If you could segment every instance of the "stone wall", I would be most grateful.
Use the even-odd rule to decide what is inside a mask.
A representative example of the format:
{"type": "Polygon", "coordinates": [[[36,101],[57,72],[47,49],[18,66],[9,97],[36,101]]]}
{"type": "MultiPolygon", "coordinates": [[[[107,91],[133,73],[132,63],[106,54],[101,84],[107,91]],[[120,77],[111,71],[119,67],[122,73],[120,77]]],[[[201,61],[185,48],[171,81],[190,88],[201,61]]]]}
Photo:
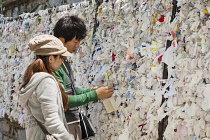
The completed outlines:
{"type": "Polygon", "coordinates": [[[24,129],[20,127],[18,123],[17,122],[13,122],[9,121],[10,120],[6,117],[4,118],[0,118],[0,140],[26,140],[25,133],[24,129]]]}

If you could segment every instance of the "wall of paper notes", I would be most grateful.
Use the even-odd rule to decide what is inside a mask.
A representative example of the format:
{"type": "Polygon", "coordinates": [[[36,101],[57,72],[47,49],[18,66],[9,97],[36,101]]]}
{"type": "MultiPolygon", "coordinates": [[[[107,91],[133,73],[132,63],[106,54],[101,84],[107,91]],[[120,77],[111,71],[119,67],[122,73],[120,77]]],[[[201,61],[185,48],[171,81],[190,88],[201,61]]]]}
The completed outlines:
{"type": "Polygon", "coordinates": [[[27,13],[20,15],[22,19],[11,21],[4,20],[0,25],[1,29],[0,56],[1,61],[0,70],[0,117],[4,117],[6,113],[11,120],[17,120],[23,127],[24,113],[18,103],[18,90],[25,69],[34,57],[27,45],[28,40],[32,37],[39,34],[52,34],[53,27],[58,19],[65,15],[76,15],[83,19],[88,29],[88,35],[81,43],[81,48],[79,52],[72,57],[72,65],[76,82],[76,86],[81,87],[100,86],[107,85],[114,86],[115,90],[113,97],[107,101],[101,100],[94,103],[89,103],[87,113],[90,117],[92,123],[96,130],[96,136],[90,139],[99,140],[107,139],[114,140],[139,140],[158,139],[158,123],[168,115],[168,124],[163,135],[168,140],[189,139],[196,140],[200,139],[205,140],[210,140],[210,96],[209,92],[210,88],[209,84],[210,76],[209,72],[210,66],[210,53],[209,49],[210,27],[210,2],[206,0],[197,1],[177,0],[177,6],[180,7],[173,20],[171,21],[173,13],[172,12],[173,7],[172,0],[155,0],[151,1],[133,0],[113,0],[108,2],[103,2],[95,12],[96,6],[95,1],[89,2],[83,2],[74,4],[70,7],[66,5],[61,6],[56,9],[52,9],[52,13],[48,13],[48,9],[39,11],[38,15],[34,13],[27,13]],[[167,69],[168,75],[167,79],[163,79],[163,63],[167,64],[167,69]],[[103,102],[112,104],[108,113],[104,106],[103,102]],[[173,41],[167,50],[166,44],[167,40],[173,41]],[[94,35],[94,30],[95,20],[99,21],[94,35]]]}

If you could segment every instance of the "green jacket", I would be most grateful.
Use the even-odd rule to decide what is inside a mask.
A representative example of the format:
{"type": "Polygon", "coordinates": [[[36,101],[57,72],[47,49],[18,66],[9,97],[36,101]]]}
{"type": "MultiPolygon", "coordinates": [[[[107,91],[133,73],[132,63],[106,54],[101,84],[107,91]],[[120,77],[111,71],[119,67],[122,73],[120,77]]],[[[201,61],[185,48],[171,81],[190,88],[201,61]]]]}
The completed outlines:
{"type": "MultiPolygon", "coordinates": [[[[69,104],[69,108],[71,108],[83,105],[92,101],[95,101],[99,99],[97,96],[95,89],[94,91],[90,91],[90,88],[76,88],[76,95],[68,95],[69,104]]],[[[60,71],[53,72],[53,73],[61,84],[64,89],[65,92],[66,90],[67,75],[64,69],[63,65],[62,65],[59,70],[60,71]]]]}

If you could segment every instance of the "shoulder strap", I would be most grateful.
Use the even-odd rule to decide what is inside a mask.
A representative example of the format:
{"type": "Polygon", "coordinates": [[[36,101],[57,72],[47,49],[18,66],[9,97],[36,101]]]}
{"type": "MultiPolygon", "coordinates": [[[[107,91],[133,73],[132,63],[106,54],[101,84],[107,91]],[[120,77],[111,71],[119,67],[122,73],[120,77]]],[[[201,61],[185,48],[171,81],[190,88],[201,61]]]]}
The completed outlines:
{"type": "Polygon", "coordinates": [[[63,65],[64,69],[68,75],[70,75],[70,71],[68,71],[72,69],[71,68],[69,62],[66,60],[64,60],[63,65]]]}
{"type": "Polygon", "coordinates": [[[46,129],[44,125],[43,126],[41,122],[40,122],[34,117],[40,127],[45,134],[50,134],[46,129]]]}
{"type": "Polygon", "coordinates": [[[66,72],[68,76],[69,77],[72,84],[71,86],[74,94],[76,94],[76,88],[75,88],[73,79],[72,70],[70,65],[68,61],[69,60],[64,60],[63,64],[62,64],[64,68],[64,69],[66,72]]]}
{"type": "Polygon", "coordinates": [[[42,123],[36,119],[33,115],[31,110],[29,106],[27,108],[29,109],[33,117],[36,121],[42,130],[45,134],[50,134],[46,129],[44,125],[42,125],[42,123]]]}

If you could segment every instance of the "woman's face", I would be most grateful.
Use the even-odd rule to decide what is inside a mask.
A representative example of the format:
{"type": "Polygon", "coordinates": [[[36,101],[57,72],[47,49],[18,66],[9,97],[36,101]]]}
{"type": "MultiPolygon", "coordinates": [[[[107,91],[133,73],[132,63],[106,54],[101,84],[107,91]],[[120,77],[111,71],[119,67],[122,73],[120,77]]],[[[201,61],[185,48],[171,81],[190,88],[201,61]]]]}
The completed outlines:
{"type": "Polygon", "coordinates": [[[56,57],[54,56],[50,56],[49,59],[50,64],[52,71],[58,71],[63,62],[64,58],[64,57],[60,55],[56,57]]]}

